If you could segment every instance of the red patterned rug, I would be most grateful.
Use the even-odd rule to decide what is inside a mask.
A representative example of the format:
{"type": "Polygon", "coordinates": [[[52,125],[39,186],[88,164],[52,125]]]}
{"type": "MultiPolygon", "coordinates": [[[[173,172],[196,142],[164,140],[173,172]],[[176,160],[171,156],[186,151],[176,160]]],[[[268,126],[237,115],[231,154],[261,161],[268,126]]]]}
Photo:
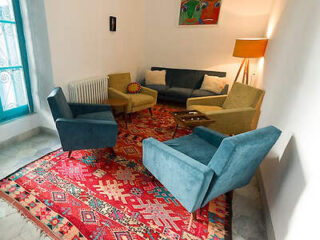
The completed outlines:
{"type": "MultiPolygon", "coordinates": [[[[51,153],[21,169],[12,175],[0,181],[0,196],[9,202],[53,239],[111,239],[120,240],[143,239],[174,239],[201,239],[220,240],[231,239],[231,197],[228,193],[213,200],[198,215],[198,221],[193,221],[190,213],[157,181],[150,174],[142,165],[142,140],[148,137],[153,137],[161,141],[170,139],[174,131],[175,123],[169,112],[175,110],[159,104],[153,108],[153,115],[152,119],[146,110],[133,115],[132,123],[128,123],[128,130],[124,126],[123,120],[119,120],[120,132],[118,142],[115,148],[116,156],[110,153],[108,149],[74,151],[71,159],[61,150],[51,153]]],[[[181,136],[189,133],[189,130],[179,129],[176,136],[181,136]]]]}

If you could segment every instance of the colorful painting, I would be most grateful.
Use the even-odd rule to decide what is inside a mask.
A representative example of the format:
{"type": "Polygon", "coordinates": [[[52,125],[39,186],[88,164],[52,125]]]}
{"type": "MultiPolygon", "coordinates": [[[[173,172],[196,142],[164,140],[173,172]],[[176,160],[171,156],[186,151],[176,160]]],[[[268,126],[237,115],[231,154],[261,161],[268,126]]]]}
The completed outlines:
{"type": "Polygon", "coordinates": [[[182,25],[200,25],[217,24],[218,22],[221,4],[221,0],[181,0],[180,17],[179,24],[182,25]]]}

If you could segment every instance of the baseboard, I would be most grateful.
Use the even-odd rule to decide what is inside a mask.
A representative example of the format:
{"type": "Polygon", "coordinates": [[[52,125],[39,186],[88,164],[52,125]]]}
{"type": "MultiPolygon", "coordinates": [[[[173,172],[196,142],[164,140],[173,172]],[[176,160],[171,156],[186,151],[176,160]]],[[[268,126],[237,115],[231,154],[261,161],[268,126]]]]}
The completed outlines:
{"type": "Polygon", "coordinates": [[[44,133],[45,133],[58,136],[58,135],[57,131],[50,128],[44,127],[40,127],[40,131],[44,133]]]}
{"type": "Polygon", "coordinates": [[[266,229],[267,235],[268,240],[276,240],[273,226],[270,213],[270,209],[267,201],[265,189],[263,182],[260,167],[257,172],[257,177],[260,190],[261,199],[263,208],[263,211],[266,229]]]}
{"type": "Polygon", "coordinates": [[[0,142],[0,149],[3,148],[4,148],[15,143],[21,142],[27,139],[39,134],[41,132],[41,128],[39,127],[37,127],[18,135],[8,139],[2,142],[0,142]]]}
{"type": "Polygon", "coordinates": [[[23,141],[27,139],[37,135],[41,133],[41,132],[49,134],[58,136],[58,133],[54,130],[49,128],[43,127],[38,127],[30,130],[19,135],[13,137],[5,141],[1,142],[0,143],[0,149],[3,148],[7,147],[10,145],[18,143],[23,141]]]}

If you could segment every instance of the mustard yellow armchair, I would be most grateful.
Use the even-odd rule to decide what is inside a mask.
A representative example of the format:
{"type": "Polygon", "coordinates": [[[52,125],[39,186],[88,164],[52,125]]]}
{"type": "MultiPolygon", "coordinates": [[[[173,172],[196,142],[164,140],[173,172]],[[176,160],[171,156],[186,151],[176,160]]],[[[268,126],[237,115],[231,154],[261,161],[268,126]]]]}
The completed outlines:
{"type": "Polygon", "coordinates": [[[260,114],[260,109],[265,92],[263,90],[239,83],[234,83],[229,95],[216,96],[193,98],[189,98],[187,101],[187,110],[197,110],[205,114],[210,118],[216,120],[216,122],[208,127],[212,129],[228,135],[238,134],[256,129],[260,114]]]}
{"type": "Polygon", "coordinates": [[[121,73],[119,74],[111,74],[107,76],[109,77],[108,94],[109,98],[119,98],[128,100],[128,104],[126,108],[126,113],[128,114],[146,109],[149,109],[151,116],[152,114],[151,108],[157,103],[157,91],[145,87],[141,87],[141,92],[137,94],[131,94],[127,93],[127,85],[131,82],[131,78],[130,73],[121,73]]]}

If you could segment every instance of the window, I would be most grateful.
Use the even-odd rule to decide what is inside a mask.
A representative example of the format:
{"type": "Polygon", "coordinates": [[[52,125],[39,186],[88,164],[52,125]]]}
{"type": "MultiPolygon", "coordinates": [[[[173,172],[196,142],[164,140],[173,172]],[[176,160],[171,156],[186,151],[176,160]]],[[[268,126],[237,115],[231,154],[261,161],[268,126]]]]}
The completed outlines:
{"type": "Polygon", "coordinates": [[[20,9],[19,0],[0,0],[0,122],[27,114],[33,111],[30,83],[26,49],[20,9]]]}

